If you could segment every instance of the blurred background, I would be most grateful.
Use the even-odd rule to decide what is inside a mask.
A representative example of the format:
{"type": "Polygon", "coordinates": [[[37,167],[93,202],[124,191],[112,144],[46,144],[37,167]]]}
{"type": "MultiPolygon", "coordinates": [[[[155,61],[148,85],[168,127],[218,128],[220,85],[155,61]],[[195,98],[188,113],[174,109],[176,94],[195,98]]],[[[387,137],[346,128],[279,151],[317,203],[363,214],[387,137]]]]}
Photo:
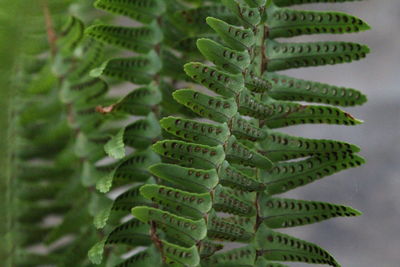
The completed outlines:
{"type": "MultiPolygon", "coordinates": [[[[303,227],[293,228],[285,232],[318,244],[330,251],[344,267],[400,267],[400,102],[400,34],[400,0],[369,1],[337,4],[303,5],[300,9],[337,10],[346,12],[364,19],[372,26],[372,30],[360,34],[338,35],[323,35],[298,38],[289,41],[332,40],[340,40],[353,41],[368,44],[373,51],[365,59],[355,63],[318,68],[309,68],[284,72],[298,78],[314,80],[358,89],[367,94],[369,100],[364,106],[345,109],[366,122],[362,125],[354,127],[339,126],[297,126],[282,130],[289,133],[307,137],[340,139],[359,145],[362,149],[361,155],[367,159],[367,164],[359,168],[342,172],[286,194],[283,196],[310,200],[327,201],[350,205],[362,211],[365,215],[354,218],[341,218],[303,227]]],[[[309,266],[305,264],[289,264],[296,267],[309,266]]]]}

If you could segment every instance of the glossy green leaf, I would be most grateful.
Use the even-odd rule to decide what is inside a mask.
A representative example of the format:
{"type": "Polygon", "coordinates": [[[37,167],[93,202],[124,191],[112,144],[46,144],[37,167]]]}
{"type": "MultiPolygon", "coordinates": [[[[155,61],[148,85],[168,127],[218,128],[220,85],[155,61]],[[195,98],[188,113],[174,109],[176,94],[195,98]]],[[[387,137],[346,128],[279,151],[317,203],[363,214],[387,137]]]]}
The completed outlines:
{"type": "Polygon", "coordinates": [[[327,264],[333,266],[340,266],[332,256],[326,251],[315,244],[298,239],[285,234],[280,233],[273,231],[262,225],[256,234],[255,243],[259,251],[259,253],[269,260],[303,262],[312,263],[327,264]]]}
{"type": "Polygon", "coordinates": [[[205,170],[182,167],[178,165],[172,164],[159,163],[149,167],[149,170],[152,174],[161,179],[171,183],[176,187],[190,192],[200,193],[204,193],[209,192],[217,185],[218,181],[218,177],[217,172],[213,169],[205,170]]]}
{"type": "Polygon", "coordinates": [[[248,217],[255,216],[256,212],[254,204],[251,200],[252,194],[250,196],[249,193],[220,186],[217,186],[214,192],[213,203],[213,207],[216,211],[220,211],[241,216],[248,217]]]}
{"type": "Polygon", "coordinates": [[[346,63],[363,58],[370,52],[369,48],[365,45],[347,42],[322,42],[300,43],[279,43],[269,39],[266,43],[268,60],[266,63],[266,69],[269,71],[275,71],[295,68],[338,64],[341,63],[346,63]]]}
{"type": "Polygon", "coordinates": [[[134,57],[126,58],[119,58],[111,59],[105,62],[99,67],[91,71],[90,75],[94,77],[105,76],[115,78],[119,80],[127,81],[138,84],[146,84],[151,82],[154,75],[161,69],[162,65],[161,61],[157,54],[152,50],[149,54],[143,55],[139,55],[134,57]]]}
{"type": "Polygon", "coordinates": [[[221,20],[211,17],[207,17],[206,21],[209,26],[215,31],[230,48],[241,51],[248,49],[255,43],[255,39],[254,34],[250,29],[245,29],[227,23],[221,20]]]}
{"type": "Polygon", "coordinates": [[[273,164],[268,158],[262,155],[254,150],[250,149],[241,143],[237,141],[235,137],[231,136],[224,146],[225,151],[226,155],[226,159],[231,162],[248,166],[252,166],[257,167],[261,169],[270,169],[273,164]]]}
{"type": "Polygon", "coordinates": [[[350,207],[342,205],[338,205],[324,202],[308,201],[290,199],[276,198],[271,197],[265,194],[262,194],[259,200],[260,214],[264,223],[270,228],[282,228],[299,226],[314,223],[336,217],[348,217],[361,215],[360,212],[350,207]]]}
{"type": "Polygon", "coordinates": [[[245,82],[246,88],[252,92],[257,93],[264,93],[269,92],[272,88],[272,83],[269,81],[257,76],[253,73],[251,71],[248,73],[246,73],[245,78],[245,82]]]}
{"type": "Polygon", "coordinates": [[[176,245],[177,244],[170,243],[164,240],[161,241],[161,242],[164,255],[170,260],[167,262],[169,266],[174,266],[174,263],[178,262],[176,263],[182,264],[182,266],[194,267],[197,266],[200,262],[200,258],[196,246],[192,246],[188,248],[176,245]]]}
{"type": "Polygon", "coordinates": [[[357,155],[346,153],[331,153],[319,156],[315,156],[305,160],[294,162],[282,163],[278,163],[268,172],[261,174],[261,178],[262,178],[267,187],[266,192],[270,194],[278,194],[308,184],[324,177],[348,168],[359,166],[365,162],[363,158],[357,155]]]}
{"type": "Polygon", "coordinates": [[[202,38],[197,41],[197,46],[199,50],[205,58],[224,70],[235,74],[243,72],[246,67],[250,64],[250,57],[247,51],[242,52],[225,47],[218,43],[210,39],[202,38]]]}
{"type": "Polygon", "coordinates": [[[342,12],[322,11],[313,11],[295,10],[284,8],[282,8],[271,5],[267,10],[267,21],[269,28],[269,38],[290,37],[306,34],[322,34],[326,33],[333,34],[351,33],[363,31],[370,29],[370,26],[362,20],[354,16],[352,16],[342,12]]]}
{"type": "Polygon", "coordinates": [[[237,95],[244,87],[244,83],[243,78],[241,74],[237,74],[235,75],[224,72],[214,67],[208,66],[202,63],[195,62],[191,62],[184,65],[184,69],[187,75],[191,77],[194,81],[205,86],[210,90],[220,95],[227,97],[233,97],[237,95]]]}
{"type": "Polygon", "coordinates": [[[226,98],[210,96],[190,89],[181,89],[174,92],[173,95],[174,99],[179,103],[184,105],[192,110],[196,113],[203,117],[208,118],[214,121],[219,122],[226,122],[230,120],[237,112],[237,106],[235,100],[232,98],[226,99],[226,98]]]}
{"type": "Polygon", "coordinates": [[[183,141],[173,140],[164,140],[160,141],[153,145],[153,150],[157,153],[165,157],[179,162],[179,164],[185,166],[198,168],[202,169],[206,169],[215,168],[221,164],[224,159],[225,155],[222,146],[212,146],[202,145],[194,143],[188,143],[183,141]]]}
{"type": "Polygon", "coordinates": [[[205,237],[207,232],[207,228],[204,219],[197,220],[193,220],[189,219],[179,216],[173,214],[159,209],[148,207],[136,207],[132,209],[132,214],[141,221],[145,223],[154,223],[157,228],[162,230],[166,235],[187,245],[192,246],[205,237]]]}
{"type": "Polygon", "coordinates": [[[254,267],[290,267],[287,265],[283,265],[283,264],[272,261],[269,261],[264,258],[260,257],[259,257],[255,263],[254,267]]]}
{"type": "Polygon", "coordinates": [[[261,149],[259,152],[274,161],[288,160],[313,155],[323,154],[335,152],[346,152],[350,153],[354,152],[358,152],[361,150],[358,146],[344,142],[334,140],[320,139],[312,139],[292,136],[267,129],[264,129],[268,137],[259,143],[261,149]]]}
{"type": "Polygon", "coordinates": [[[229,136],[229,130],[227,124],[213,124],[201,122],[193,120],[174,117],[165,117],[160,120],[160,124],[163,129],[172,134],[184,140],[212,146],[221,145],[225,143],[229,136]]]}
{"type": "Polygon", "coordinates": [[[251,177],[246,175],[230,165],[226,160],[218,170],[218,174],[219,180],[221,185],[244,191],[252,192],[255,191],[265,191],[265,185],[259,181],[256,180],[251,177]]]}
{"type": "Polygon", "coordinates": [[[195,219],[199,219],[203,218],[206,213],[211,209],[212,204],[211,195],[208,193],[204,193],[200,194],[196,193],[192,193],[169,187],[160,185],[150,184],[146,184],[141,187],[140,192],[144,197],[156,203],[161,205],[165,209],[178,215],[186,216],[195,219]]]}
{"type": "Polygon", "coordinates": [[[143,23],[148,23],[164,12],[166,8],[165,2],[162,0],[132,0],[128,1],[124,0],[97,0],[94,4],[95,7],[102,10],[107,11],[116,15],[121,15],[126,16],[143,23]]]}
{"type": "Polygon", "coordinates": [[[128,27],[108,25],[98,24],[91,26],[86,29],[86,34],[95,39],[101,42],[118,47],[136,52],[142,53],[146,53],[150,51],[157,44],[162,40],[162,33],[158,27],[155,23],[148,26],[138,27],[128,27]]]}
{"type": "Polygon", "coordinates": [[[99,191],[105,193],[109,191],[112,187],[134,182],[142,182],[146,180],[150,177],[150,173],[146,170],[149,166],[160,162],[159,156],[150,150],[136,152],[117,163],[105,168],[103,168],[105,173],[103,177],[97,182],[96,187],[99,191]]]}
{"type": "Polygon", "coordinates": [[[367,100],[367,97],[362,93],[355,89],[336,86],[310,81],[303,80],[273,73],[267,73],[263,76],[274,83],[272,89],[268,92],[271,97],[278,100],[303,101],[330,104],[338,106],[352,106],[364,104],[367,100]]]}

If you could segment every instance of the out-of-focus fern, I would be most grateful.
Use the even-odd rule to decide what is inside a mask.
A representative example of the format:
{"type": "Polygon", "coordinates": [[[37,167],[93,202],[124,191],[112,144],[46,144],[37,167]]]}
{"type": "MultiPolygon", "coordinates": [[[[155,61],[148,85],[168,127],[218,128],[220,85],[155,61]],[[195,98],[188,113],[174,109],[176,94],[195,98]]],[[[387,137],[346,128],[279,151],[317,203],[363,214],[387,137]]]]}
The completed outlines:
{"type": "Polygon", "coordinates": [[[1,111],[5,113],[1,122],[8,131],[1,133],[3,179],[0,188],[6,192],[0,201],[5,210],[4,231],[5,241],[0,250],[6,266],[91,266],[95,264],[106,266],[284,266],[281,262],[295,261],[339,266],[338,262],[325,250],[314,244],[280,233],[274,229],[305,225],[337,217],[358,216],[360,212],[347,206],[322,202],[282,198],[277,195],[363,163],[358,146],[340,141],[299,137],[277,132],[277,128],[301,124],[317,124],[356,125],[362,122],[340,108],[364,104],[366,96],[354,89],[297,79],[276,73],[281,70],[350,62],[365,57],[369,50],[367,46],[348,42],[323,42],[293,43],[277,39],[309,34],[339,34],[360,32],[370,28],[363,20],[345,13],[295,10],[289,6],[314,2],[342,2],[346,1],[256,0],[95,0],[93,9],[91,1],[58,0],[33,2],[31,6],[18,0],[0,12],[1,28],[17,46],[3,47],[11,41],[1,42],[0,52],[7,51],[1,58],[10,68],[0,72],[0,81],[4,86],[1,111]],[[133,22],[129,27],[110,24],[110,19],[122,17],[133,22]],[[30,22],[22,24],[15,15],[18,10],[25,10],[30,22]],[[240,242],[242,247],[219,252],[228,242],[240,242]],[[44,256],[29,247],[40,244],[49,250],[44,256]],[[58,224],[46,222],[56,216],[58,224]],[[20,35],[28,42],[19,42],[20,35]],[[118,90],[120,86],[134,88],[118,90]]]}

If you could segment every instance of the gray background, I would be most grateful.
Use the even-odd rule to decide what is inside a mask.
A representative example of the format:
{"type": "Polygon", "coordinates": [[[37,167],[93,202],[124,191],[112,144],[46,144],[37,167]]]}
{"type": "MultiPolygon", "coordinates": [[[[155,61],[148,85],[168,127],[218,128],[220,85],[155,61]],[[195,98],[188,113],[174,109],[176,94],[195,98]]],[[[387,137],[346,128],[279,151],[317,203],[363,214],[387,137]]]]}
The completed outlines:
{"type": "MultiPolygon", "coordinates": [[[[316,40],[344,40],[365,43],[371,47],[372,53],[365,59],[355,63],[317,68],[309,68],[284,72],[295,77],[319,81],[359,89],[369,96],[369,102],[363,106],[345,109],[359,118],[365,120],[364,124],[356,127],[307,125],[287,128],[286,132],[306,137],[342,139],[362,146],[361,154],[369,161],[362,167],[342,172],[286,194],[283,196],[310,200],[327,201],[350,205],[364,212],[364,216],[349,218],[340,218],[309,226],[295,228],[283,231],[316,243],[329,250],[344,267],[400,267],[400,176],[400,144],[398,140],[400,136],[400,94],[399,90],[400,74],[399,30],[400,26],[400,0],[370,1],[339,4],[325,4],[303,5],[301,9],[339,10],[361,17],[374,28],[364,33],[345,35],[325,35],[296,38],[295,41],[316,40]]],[[[289,264],[296,267],[309,266],[304,264],[289,264]]]]}

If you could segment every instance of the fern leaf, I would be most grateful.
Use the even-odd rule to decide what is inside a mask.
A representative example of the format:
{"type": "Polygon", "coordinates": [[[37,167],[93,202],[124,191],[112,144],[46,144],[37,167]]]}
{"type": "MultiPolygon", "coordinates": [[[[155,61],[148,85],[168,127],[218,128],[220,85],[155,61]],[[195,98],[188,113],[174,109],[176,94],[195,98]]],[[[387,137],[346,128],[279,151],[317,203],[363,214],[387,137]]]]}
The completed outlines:
{"type": "MultiPolygon", "coordinates": [[[[256,250],[251,244],[246,246],[232,249],[221,253],[217,253],[213,255],[207,259],[205,259],[204,263],[209,266],[222,267],[240,266],[241,267],[253,267],[256,260],[257,254],[256,250]]],[[[268,265],[263,265],[266,266],[268,265]]]]}
{"type": "Polygon", "coordinates": [[[166,263],[170,266],[177,266],[175,265],[177,262],[181,266],[195,267],[196,265],[197,267],[200,262],[200,258],[196,246],[192,246],[188,248],[176,245],[168,242],[164,240],[161,241],[164,255],[167,257],[166,263]]]}
{"type": "Polygon", "coordinates": [[[191,246],[195,244],[206,236],[207,230],[205,222],[203,219],[193,220],[178,216],[171,213],[154,208],[148,207],[142,206],[144,207],[136,207],[132,209],[132,214],[141,221],[145,223],[151,222],[155,224],[157,228],[162,230],[169,237],[178,240],[184,244],[191,246]]]}
{"type": "Polygon", "coordinates": [[[316,180],[348,168],[359,166],[365,162],[363,158],[357,155],[345,153],[332,153],[324,155],[311,157],[311,158],[297,162],[281,163],[276,164],[275,167],[271,169],[267,176],[262,175],[267,188],[266,191],[270,194],[279,194],[310,183],[316,180]]]}
{"type": "Polygon", "coordinates": [[[267,71],[275,71],[293,68],[316,66],[320,66],[330,64],[330,65],[342,63],[346,63],[363,58],[370,52],[369,48],[365,45],[347,42],[323,42],[301,43],[279,43],[272,40],[267,40],[267,53],[268,61],[266,64],[267,71]]]}
{"type": "Polygon", "coordinates": [[[251,8],[242,3],[239,2],[234,0],[222,0],[221,2],[238,18],[239,18],[245,27],[249,27],[249,28],[259,24],[261,20],[261,16],[257,8],[251,8]]]}
{"type": "Polygon", "coordinates": [[[86,29],[85,33],[91,37],[101,42],[122,48],[136,52],[142,53],[146,53],[150,51],[154,46],[162,40],[162,34],[157,26],[154,23],[148,26],[132,28],[134,27],[112,26],[114,25],[102,25],[100,24],[91,26],[86,29]]]}
{"type": "Polygon", "coordinates": [[[129,266],[136,267],[149,267],[158,266],[162,264],[162,260],[159,252],[154,246],[150,246],[150,247],[130,257],[117,265],[115,266],[118,267],[125,267],[129,266]]]}
{"type": "Polygon", "coordinates": [[[360,212],[350,207],[322,202],[287,199],[269,197],[265,194],[263,194],[260,199],[261,215],[265,224],[271,228],[280,228],[291,227],[315,223],[321,221],[340,216],[344,217],[348,217],[361,215],[360,212]]]}
{"type": "Polygon", "coordinates": [[[217,167],[223,162],[225,154],[221,145],[212,147],[206,145],[202,145],[195,143],[189,143],[181,141],[175,140],[164,140],[160,141],[153,145],[153,150],[157,153],[167,158],[178,161],[181,165],[203,169],[208,169],[217,167]]]}
{"type": "Polygon", "coordinates": [[[161,127],[168,132],[184,140],[212,146],[221,145],[225,143],[229,136],[229,129],[227,124],[218,124],[220,125],[205,123],[189,119],[185,119],[169,116],[171,117],[164,117],[160,122],[161,127]]]}
{"type": "Polygon", "coordinates": [[[184,65],[184,69],[187,75],[191,77],[194,81],[205,86],[210,90],[220,95],[227,97],[233,97],[239,93],[244,87],[244,83],[242,75],[239,74],[235,75],[224,72],[214,67],[208,66],[202,63],[192,62],[184,65]]]}
{"type": "Polygon", "coordinates": [[[246,217],[250,217],[256,215],[256,211],[252,202],[248,200],[250,193],[247,193],[227,188],[221,186],[217,186],[214,192],[213,207],[216,211],[220,211],[232,214],[246,217]]]}
{"type": "Polygon", "coordinates": [[[196,193],[191,193],[169,187],[157,185],[146,184],[141,187],[140,192],[145,198],[149,199],[153,202],[160,204],[164,209],[179,215],[186,216],[193,219],[199,219],[203,218],[206,213],[211,209],[212,204],[211,197],[209,193],[204,193],[200,194],[196,193]]]}
{"type": "Polygon", "coordinates": [[[287,6],[303,4],[316,3],[339,3],[348,2],[363,1],[361,0],[273,0],[274,3],[279,6],[287,6]]]}
{"type": "Polygon", "coordinates": [[[206,170],[182,167],[178,165],[172,164],[159,163],[150,167],[149,170],[152,174],[159,178],[171,183],[176,187],[190,192],[199,193],[204,193],[209,192],[217,185],[218,181],[218,177],[217,172],[213,169],[206,170]]]}
{"type": "Polygon", "coordinates": [[[217,66],[225,70],[234,74],[240,73],[250,64],[250,59],[249,55],[246,51],[242,52],[225,47],[214,41],[210,39],[202,38],[197,41],[197,46],[199,50],[203,55],[206,59],[212,62],[217,66]]]}
{"type": "Polygon", "coordinates": [[[143,23],[149,23],[164,12],[166,8],[164,1],[160,0],[133,0],[129,1],[121,0],[98,0],[93,4],[97,8],[118,15],[126,16],[143,23]]]}
{"type": "Polygon", "coordinates": [[[363,31],[370,29],[370,26],[362,20],[356,17],[340,12],[335,12],[292,10],[291,9],[275,7],[271,6],[268,10],[267,15],[267,22],[269,26],[269,38],[290,37],[306,34],[322,34],[327,33],[334,34],[351,33],[363,31]]]}
{"type": "Polygon", "coordinates": [[[271,80],[274,84],[271,90],[268,92],[271,97],[278,100],[286,100],[303,101],[320,103],[331,104],[338,106],[352,106],[364,104],[367,100],[366,96],[357,90],[310,81],[303,80],[273,73],[267,73],[264,77],[269,80],[271,80]]]}
{"type": "Polygon", "coordinates": [[[227,98],[209,96],[205,94],[189,89],[181,89],[174,92],[173,96],[176,101],[184,105],[189,108],[196,113],[203,117],[205,117],[217,122],[221,122],[221,123],[229,121],[237,112],[237,106],[235,101],[233,98],[225,99],[227,98]]]}

